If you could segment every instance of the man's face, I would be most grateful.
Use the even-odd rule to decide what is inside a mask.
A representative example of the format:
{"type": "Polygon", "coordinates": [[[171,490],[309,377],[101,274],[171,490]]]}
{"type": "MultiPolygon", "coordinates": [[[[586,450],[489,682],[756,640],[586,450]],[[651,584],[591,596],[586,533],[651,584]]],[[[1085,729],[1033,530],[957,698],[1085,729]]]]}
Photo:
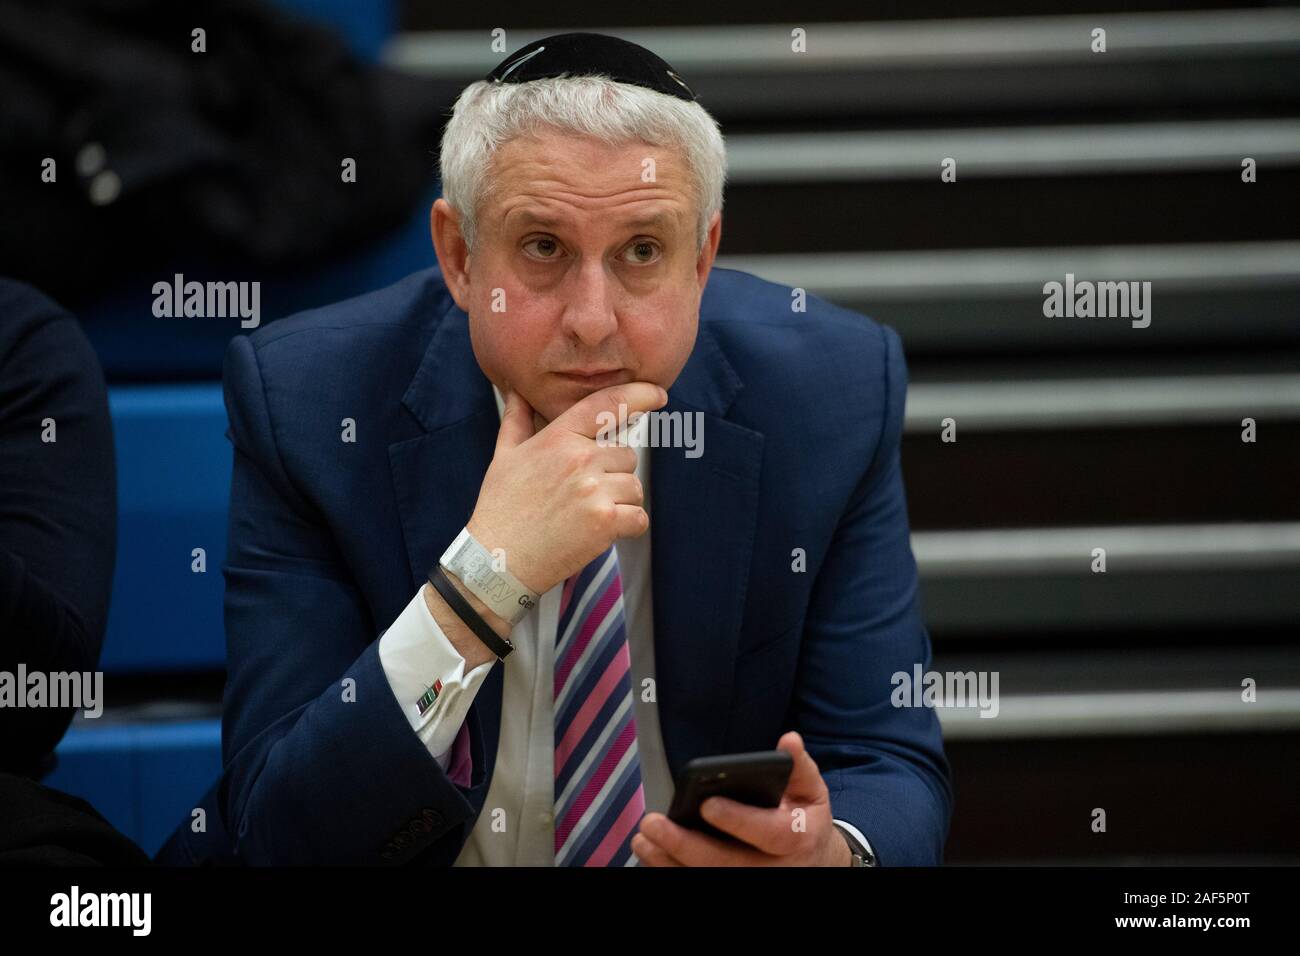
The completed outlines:
{"type": "Polygon", "coordinates": [[[680,373],[695,343],[701,294],[720,239],[720,216],[714,217],[703,253],[696,248],[696,207],[685,162],[677,151],[640,144],[609,146],[597,140],[548,131],[544,136],[514,139],[496,153],[496,186],[479,213],[478,249],[466,255],[446,202],[440,199],[433,212],[433,231],[443,272],[457,304],[468,313],[474,353],[483,371],[500,389],[515,388],[548,422],[589,393],[614,384],[643,380],[668,388],[680,373]]]}

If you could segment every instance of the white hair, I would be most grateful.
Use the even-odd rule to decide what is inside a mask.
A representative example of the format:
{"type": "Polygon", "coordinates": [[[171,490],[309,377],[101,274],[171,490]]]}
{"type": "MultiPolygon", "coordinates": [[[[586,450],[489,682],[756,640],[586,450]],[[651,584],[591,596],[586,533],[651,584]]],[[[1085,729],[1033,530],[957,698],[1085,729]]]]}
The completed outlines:
{"type": "Polygon", "coordinates": [[[535,135],[551,130],[593,137],[615,146],[641,141],[652,146],[679,149],[690,172],[697,212],[697,244],[703,250],[710,220],[722,208],[726,169],[726,150],[718,123],[698,102],[690,102],[638,86],[617,82],[604,75],[549,78],[514,84],[478,81],[465,88],[457,99],[441,140],[440,164],[443,198],[458,212],[463,240],[473,250],[478,230],[477,214],[494,192],[493,163],[495,152],[519,135],[535,135]]]}

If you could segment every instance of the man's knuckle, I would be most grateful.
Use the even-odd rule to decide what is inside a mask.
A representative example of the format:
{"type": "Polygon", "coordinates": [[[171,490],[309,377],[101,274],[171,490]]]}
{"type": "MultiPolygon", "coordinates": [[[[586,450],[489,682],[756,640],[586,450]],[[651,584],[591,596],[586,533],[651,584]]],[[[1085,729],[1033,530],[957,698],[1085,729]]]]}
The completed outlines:
{"type": "Polygon", "coordinates": [[[601,503],[598,513],[598,519],[603,527],[608,528],[614,524],[617,518],[618,510],[616,503],[611,500],[607,500],[601,503]]]}
{"type": "Polygon", "coordinates": [[[597,498],[593,497],[587,501],[584,511],[589,523],[598,527],[603,519],[604,503],[597,498]]]}
{"type": "Polygon", "coordinates": [[[567,450],[563,456],[562,473],[567,476],[574,476],[590,471],[591,456],[587,450],[580,446],[574,446],[567,450]]]}

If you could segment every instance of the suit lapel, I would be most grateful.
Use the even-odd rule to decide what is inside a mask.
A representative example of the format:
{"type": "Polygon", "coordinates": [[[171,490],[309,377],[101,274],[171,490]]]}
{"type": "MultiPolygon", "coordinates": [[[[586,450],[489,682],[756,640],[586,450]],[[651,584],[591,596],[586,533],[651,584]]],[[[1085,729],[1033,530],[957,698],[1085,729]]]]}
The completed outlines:
{"type": "MultiPolygon", "coordinates": [[[[425,429],[425,434],[389,445],[391,471],[413,583],[422,586],[428,571],[470,518],[494,448],[500,422],[490,382],[482,373],[472,352],[466,314],[453,304],[440,321],[421,364],[402,401],[425,429]]],[[[481,687],[470,710],[471,745],[476,769],[482,766],[490,777],[497,751],[503,688],[503,668],[494,667],[481,687]]]]}
{"type": "Polygon", "coordinates": [[[703,414],[703,444],[701,456],[687,459],[684,448],[651,448],[651,494],[655,664],[665,753],[674,776],[689,758],[722,752],[755,533],[764,435],[724,419],[743,384],[706,328],[702,325],[693,354],[670,392],[664,413],[703,414]]]}

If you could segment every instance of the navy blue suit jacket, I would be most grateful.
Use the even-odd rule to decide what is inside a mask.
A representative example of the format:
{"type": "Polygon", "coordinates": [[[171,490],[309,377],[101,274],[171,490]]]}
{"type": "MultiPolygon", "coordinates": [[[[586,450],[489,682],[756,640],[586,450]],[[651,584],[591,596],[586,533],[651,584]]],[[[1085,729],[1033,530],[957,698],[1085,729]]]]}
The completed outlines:
{"type": "MultiPolygon", "coordinates": [[[[493,391],[472,355],[466,314],[455,305],[435,267],[374,293],[282,320],[231,342],[225,362],[225,395],[234,453],[225,607],[228,659],[220,803],[239,855],[248,862],[453,863],[482,809],[498,749],[504,666],[494,666],[468,713],[473,771],[468,789],[453,783],[412,730],[384,676],[376,640],[423,585],[426,572],[470,517],[500,426],[493,391]],[[341,441],[343,419],[355,421],[355,442],[341,441]]],[[[704,455],[688,459],[681,448],[652,448],[652,559],[657,695],[667,761],[674,775],[694,756],[771,749],[784,731],[799,730],[828,785],[833,813],[863,831],[885,866],[940,862],[952,805],[949,771],[934,710],[891,707],[891,674],[930,664],[930,642],[920,616],[899,454],[907,371],[895,331],[810,295],[805,313],[792,313],[790,289],[741,272],[714,268],[703,296],[699,337],[664,411],[704,412],[704,455]],[[796,571],[795,548],[806,554],[806,570],[796,571]]]]}

